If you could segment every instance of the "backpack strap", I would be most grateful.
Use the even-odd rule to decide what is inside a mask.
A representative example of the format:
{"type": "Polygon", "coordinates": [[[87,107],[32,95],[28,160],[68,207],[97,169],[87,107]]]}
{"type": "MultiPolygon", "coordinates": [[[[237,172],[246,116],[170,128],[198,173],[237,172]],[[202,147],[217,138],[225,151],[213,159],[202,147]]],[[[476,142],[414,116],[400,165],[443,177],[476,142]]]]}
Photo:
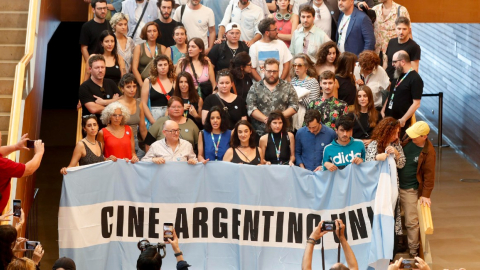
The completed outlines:
{"type": "Polygon", "coordinates": [[[400,10],[402,6],[400,4],[397,11],[397,18],[400,17],[400,10]]]}
{"type": "Polygon", "coordinates": [[[180,22],[184,23],[183,22],[183,16],[185,9],[186,5],[182,5],[181,8],[181,15],[180,22]]]}

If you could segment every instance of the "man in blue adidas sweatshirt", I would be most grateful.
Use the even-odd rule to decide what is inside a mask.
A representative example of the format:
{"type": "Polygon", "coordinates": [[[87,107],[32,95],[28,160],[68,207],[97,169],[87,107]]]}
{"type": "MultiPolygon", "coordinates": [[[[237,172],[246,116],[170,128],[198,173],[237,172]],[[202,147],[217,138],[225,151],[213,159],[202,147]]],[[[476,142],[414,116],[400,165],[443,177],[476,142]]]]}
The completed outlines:
{"type": "Polygon", "coordinates": [[[355,140],[352,136],[354,123],[346,114],[337,119],[336,123],[337,131],[336,129],[337,137],[338,138],[324,148],[323,161],[323,170],[335,171],[335,170],[344,168],[351,163],[360,164],[365,160],[365,148],[363,142],[359,140],[355,140]]]}

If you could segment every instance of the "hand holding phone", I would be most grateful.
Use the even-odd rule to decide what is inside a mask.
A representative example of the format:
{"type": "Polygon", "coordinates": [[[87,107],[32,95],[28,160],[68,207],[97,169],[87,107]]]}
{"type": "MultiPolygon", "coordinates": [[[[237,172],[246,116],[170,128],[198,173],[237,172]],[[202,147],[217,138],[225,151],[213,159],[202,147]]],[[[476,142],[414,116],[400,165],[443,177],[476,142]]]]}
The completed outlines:
{"type": "Polygon", "coordinates": [[[416,265],[417,261],[414,259],[403,259],[400,267],[402,269],[408,270],[406,269],[417,269],[416,265]]]}
{"type": "Polygon", "coordinates": [[[30,250],[35,250],[35,249],[39,244],[40,246],[40,242],[38,241],[26,241],[25,244],[25,248],[23,249],[30,250]]]}
{"type": "Polygon", "coordinates": [[[35,140],[27,140],[27,148],[34,148],[35,140]]]}
{"type": "Polygon", "coordinates": [[[164,242],[167,243],[168,243],[168,240],[166,239],[172,239],[173,241],[173,229],[174,231],[173,223],[164,223],[163,227],[164,233],[164,242]]]}
{"type": "Polygon", "coordinates": [[[13,199],[13,213],[15,217],[21,217],[21,200],[19,200],[15,199],[14,201],[13,199]]]}

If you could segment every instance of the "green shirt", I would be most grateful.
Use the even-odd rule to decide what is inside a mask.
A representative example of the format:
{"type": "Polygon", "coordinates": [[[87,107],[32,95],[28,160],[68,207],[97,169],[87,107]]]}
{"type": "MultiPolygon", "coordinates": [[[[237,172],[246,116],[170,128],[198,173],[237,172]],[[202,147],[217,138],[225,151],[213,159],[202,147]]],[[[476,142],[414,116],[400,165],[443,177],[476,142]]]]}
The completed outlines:
{"type": "Polygon", "coordinates": [[[412,188],[416,190],[419,184],[417,178],[416,178],[418,163],[419,156],[423,148],[416,145],[411,141],[407,143],[403,149],[406,160],[406,164],[405,164],[404,168],[398,170],[399,180],[399,184],[401,189],[408,189],[412,188]]]}

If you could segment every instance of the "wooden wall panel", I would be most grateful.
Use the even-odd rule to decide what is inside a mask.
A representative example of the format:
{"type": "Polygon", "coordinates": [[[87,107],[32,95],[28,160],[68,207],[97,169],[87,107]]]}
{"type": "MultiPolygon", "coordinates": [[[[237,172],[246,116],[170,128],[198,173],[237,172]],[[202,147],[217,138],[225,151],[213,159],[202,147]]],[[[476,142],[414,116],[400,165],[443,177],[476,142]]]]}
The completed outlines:
{"type": "MultiPolygon", "coordinates": [[[[424,93],[434,93],[444,91],[443,134],[476,165],[480,165],[480,142],[477,137],[480,132],[480,95],[478,94],[480,66],[480,54],[478,49],[480,42],[480,24],[473,24],[413,23],[413,30],[416,42],[421,46],[422,52],[420,64],[420,74],[424,82],[424,93]]],[[[432,123],[437,123],[438,115],[438,97],[423,97],[420,110],[432,123]]]]}
{"type": "Polygon", "coordinates": [[[63,22],[84,22],[88,20],[88,10],[91,6],[92,5],[86,3],[82,0],[70,0],[66,1],[64,0],[61,4],[61,15],[60,20],[63,22]]]}
{"type": "Polygon", "coordinates": [[[406,7],[407,7],[413,22],[421,23],[425,22],[448,23],[480,23],[480,1],[478,0],[457,1],[445,0],[396,0],[394,1],[406,7]]]}

